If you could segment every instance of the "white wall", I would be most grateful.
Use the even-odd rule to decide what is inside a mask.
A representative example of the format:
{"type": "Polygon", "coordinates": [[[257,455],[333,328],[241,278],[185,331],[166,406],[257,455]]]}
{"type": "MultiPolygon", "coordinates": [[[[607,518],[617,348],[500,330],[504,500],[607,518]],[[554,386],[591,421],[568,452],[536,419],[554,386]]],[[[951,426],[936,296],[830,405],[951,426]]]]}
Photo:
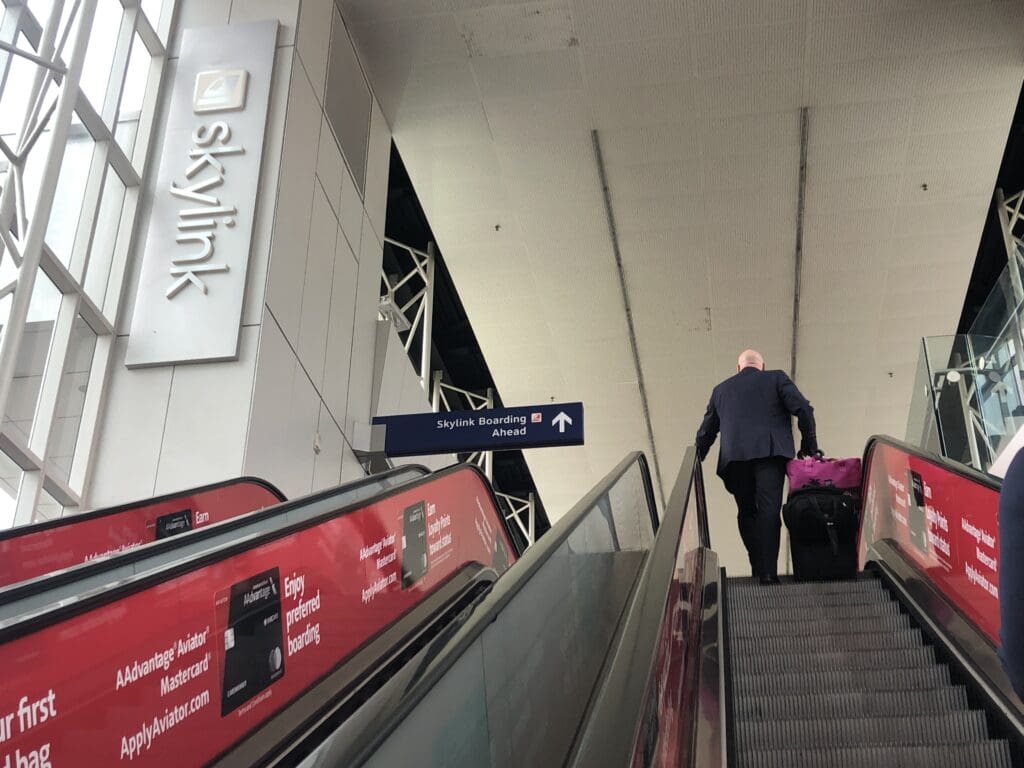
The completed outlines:
{"type": "Polygon", "coordinates": [[[292,64],[277,209],[266,289],[263,328],[243,471],[273,480],[290,497],[338,484],[361,473],[352,450],[356,425],[369,423],[374,362],[373,338],[377,315],[391,135],[378,107],[371,122],[366,184],[368,203],[361,201],[346,158],[323,111],[330,45],[352,45],[347,39],[330,41],[332,19],[337,12],[331,0],[302,0],[298,25],[298,40],[292,64]]]}
{"type": "MultiPolygon", "coordinates": [[[[129,277],[92,481],[87,497],[90,506],[108,505],[244,474],[255,474],[274,482],[291,498],[363,475],[352,449],[353,435],[370,421],[377,313],[391,135],[376,100],[371,104],[365,205],[323,109],[330,45],[352,45],[347,38],[330,40],[336,10],[332,0],[182,0],[178,27],[231,24],[276,17],[281,21],[243,321],[240,358],[232,362],[134,370],[124,368],[124,353],[138,272],[136,263],[129,277]]],[[[135,241],[146,240],[144,223],[135,241]]]]}

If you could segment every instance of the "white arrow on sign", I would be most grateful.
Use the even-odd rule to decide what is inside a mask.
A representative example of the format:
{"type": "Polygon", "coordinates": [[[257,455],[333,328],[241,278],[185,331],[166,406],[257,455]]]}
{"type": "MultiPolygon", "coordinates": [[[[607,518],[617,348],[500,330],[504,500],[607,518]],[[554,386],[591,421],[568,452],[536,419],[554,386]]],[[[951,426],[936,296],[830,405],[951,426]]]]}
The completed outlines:
{"type": "Polygon", "coordinates": [[[554,418],[552,422],[552,426],[558,426],[560,433],[564,433],[566,425],[572,425],[573,421],[565,412],[559,412],[554,418]]]}

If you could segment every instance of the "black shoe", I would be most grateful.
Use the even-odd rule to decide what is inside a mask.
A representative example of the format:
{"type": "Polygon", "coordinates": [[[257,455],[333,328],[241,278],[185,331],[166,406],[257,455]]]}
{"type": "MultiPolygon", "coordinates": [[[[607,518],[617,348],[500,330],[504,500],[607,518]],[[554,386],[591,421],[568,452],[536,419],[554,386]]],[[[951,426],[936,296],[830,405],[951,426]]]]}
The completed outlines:
{"type": "Polygon", "coordinates": [[[761,576],[759,580],[761,585],[775,585],[780,584],[780,580],[778,576],[774,576],[764,575],[766,576],[761,576]]]}

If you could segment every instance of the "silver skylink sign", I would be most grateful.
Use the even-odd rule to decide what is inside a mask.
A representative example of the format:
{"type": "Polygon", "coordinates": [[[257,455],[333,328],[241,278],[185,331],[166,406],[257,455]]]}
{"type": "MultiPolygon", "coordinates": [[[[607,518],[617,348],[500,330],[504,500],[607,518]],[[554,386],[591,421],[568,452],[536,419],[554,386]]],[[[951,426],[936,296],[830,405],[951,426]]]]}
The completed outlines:
{"type": "Polygon", "coordinates": [[[214,28],[187,29],[183,32],[180,57],[173,79],[152,209],[148,217],[142,266],[125,363],[130,367],[236,359],[245,291],[277,33],[277,21],[214,28]]]}

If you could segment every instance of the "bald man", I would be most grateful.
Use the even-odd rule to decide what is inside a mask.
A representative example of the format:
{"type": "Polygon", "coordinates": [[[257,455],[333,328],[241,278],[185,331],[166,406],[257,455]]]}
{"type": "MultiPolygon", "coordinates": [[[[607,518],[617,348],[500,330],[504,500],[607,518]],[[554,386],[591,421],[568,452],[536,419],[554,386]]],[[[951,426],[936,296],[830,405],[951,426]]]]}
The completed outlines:
{"type": "Polygon", "coordinates": [[[796,417],[802,437],[800,454],[809,455],[818,451],[812,406],[783,371],[766,371],[764,357],[751,348],[740,355],[737,362],[737,374],[717,385],[712,392],[705,416],[696,436],[696,446],[701,462],[705,458],[720,431],[722,437],[716,471],[737,502],[739,530],[749,558],[753,575],[765,584],[778,583],[777,568],[781,525],[780,516],[787,461],[795,456],[791,417],[796,417]]]}

